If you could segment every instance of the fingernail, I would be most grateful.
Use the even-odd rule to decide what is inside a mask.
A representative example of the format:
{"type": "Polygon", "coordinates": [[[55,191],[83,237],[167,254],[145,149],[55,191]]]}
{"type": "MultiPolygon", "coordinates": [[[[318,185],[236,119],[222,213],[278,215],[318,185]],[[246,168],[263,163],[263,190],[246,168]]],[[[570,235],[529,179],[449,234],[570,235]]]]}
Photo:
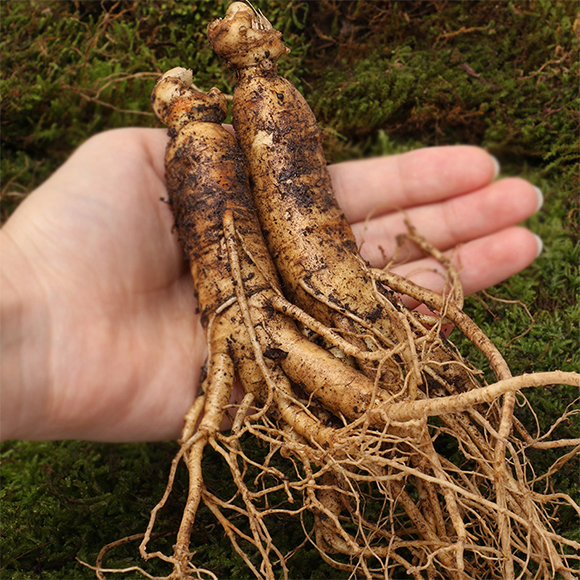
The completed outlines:
{"type": "Polygon", "coordinates": [[[537,205],[536,212],[540,210],[543,205],[544,201],[544,197],[542,191],[537,186],[533,186],[537,196],[537,205]]]}
{"type": "Polygon", "coordinates": [[[537,245],[537,249],[536,258],[538,258],[541,254],[543,250],[543,242],[541,238],[536,234],[533,234],[536,239],[537,245]]]}
{"type": "Polygon", "coordinates": [[[490,155],[494,165],[494,179],[498,177],[500,173],[501,169],[500,163],[496,157],[492,155],[490,155]]]}

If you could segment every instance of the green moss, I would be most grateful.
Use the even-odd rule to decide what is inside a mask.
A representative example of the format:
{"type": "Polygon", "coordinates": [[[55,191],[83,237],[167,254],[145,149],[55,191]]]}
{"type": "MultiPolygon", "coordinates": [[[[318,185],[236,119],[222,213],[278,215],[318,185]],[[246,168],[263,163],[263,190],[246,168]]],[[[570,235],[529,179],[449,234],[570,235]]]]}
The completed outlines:
{"type": "MultiPolygon", "coordinates": [[[[281,69],[304,93],[323,125],[327,154],[333,160],[394,153],[428,145],[460,143],[483,145],[499,157],[505,175],[521,175],[541,187],[546,199],[544,209],[527,224],[545,240],[544,253],[530,268],[490,291],[494,297],[525,302],[535,320],[531,331],[505,346],[529,328],[529,318],[520,306],[497,302],[483,295],[468,299],[467,309],[504,353],[514,373],[562,369],[580,371],[579,345],[579,158],[578,29],[576,4],[568,1],[444,2],[342,2],[335,0],[312,2],[262,0],[254,2],[283,33],[292,53],[281,62],[281,69]]],[[[122,126],[159,126],[149,111],[149,96],[155,75],[178,65],[193,68],[197,85],[232,92],[233,77],[206,45],[205,23],[224,14],[226,0],[113,2],[14,1],[0,3],[0,47],[3,57],[0,82],[3,101],[1,141],[2,217],[7,218],[22,198],[39,184],[84,140],[96,132],[122,126]]],[[[1,446],[3,579],[94,578],[93,573],[78,564],[75,557],[93,563],[100,546],[126,535],[144,531],[150,510],[162,494],[175,444],[135,445],[103,445],[81,442],[26,443],[9,441],[1,446]]],[[[199,557],[221,577],[247,578],[246,570],[209,513],[201,511],[192,541],[199,557]]],[[[543,428],[551,424],[578,393],[562,388],[527,393],[543,428]]],[[[292,578],[335,578],[339,577],[307,546],[291,559],[292,578]]],[[[173,495],[159,522],[162,530],[175,531],[186,491],[185,474],[181,472],[173,495]]],[[[208,487],[226,494],[227,473],[218,458],[208,453],[208,487]]],[[[577,461],[556,473],[555,485],[578,499],[577,461]]],[[[288,550],[301,540],[299,523],[282,521],[278,541],[288,550]]],[[[112,552],[108,563],[122,567],[139,562],[136,543],[112,552]]],[[[563,509],[556,525],[560,531],[579,540],[577,518],[572,511],[563,509]]],[[[547,468],[558,453],[535,452],[531,455],[537,472],[547,468]]],[[[560,425],[560,436],[579,437],[577,420],[560,425]]],[[[533,431],[536,419],[525,406],[517,412],[533,431]]],[[[170,547],[172,535],[154,540],[157,547],[170,547]]],[[[163,574],[163,565],[151,564],[150,572],[163,574]]],[[[472,352],[473,361],[483,364],[477,353],[472,352]]]]}
{"type": "Polygon", "coordinates": [[[379,15],[380,8],[366,1],[342,6],[338,3],[322,3],[321,10],[328,4],[333,4],[340,13],[324,33],[337,29],[336,19],[342,22],[342,29],[362,27],[363,20],[370,17],[376,32],[368,31],[354,51],[346,51],[339,43],[327,56],[328,72],[313,79],[315,112],[323,122],[353,141],[383,128],[392,136],[416,137],[426,145],[462,142],[478,143],[501,155],[518,156],[536,164],[549,159],[557,166],[578,161],[578,81],[577,40],[566,24],[575,19],[575,7],[570,2],[507,2],[498,4],[471,2],[467,11],[465,3],[400,3],[379,15]]]}

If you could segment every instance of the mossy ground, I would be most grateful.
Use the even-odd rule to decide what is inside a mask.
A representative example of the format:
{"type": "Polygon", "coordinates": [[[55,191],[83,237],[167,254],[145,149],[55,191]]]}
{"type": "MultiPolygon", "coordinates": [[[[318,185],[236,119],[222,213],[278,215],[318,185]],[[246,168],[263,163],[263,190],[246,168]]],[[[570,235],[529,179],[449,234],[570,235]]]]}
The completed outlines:
{"type": "MultiPolygon", "coordinates": [[[[293,51],[280,67],[304,93],[324,128],[330,161],[396,152],[436,144],[469,143],[485,146],[501,160],[504,174],[523,176],[542,188],[546,199],[544,209],[527,224],[545,240],[544,253],[531,267],[490,291],[494,297],[524,302],[535,320],[530,333],[510,343],[511,339],[527,330],[530,320],[522,307],[479,295],[468,300],[467,309],[502,350],[515,373],[558,369],[580,371],[579,336],[579,147],[578,40],[580,29],[576,2],[555,0],[458,2],[434,1],[398,2],[254,1],[282,32],[293,51]]],[[[159,126],[149,110],[149,95],[155,75],[179,64],[194,69],[196,84],[231,92],[233,80],[205,43],[205,23],[224,13],[226,2],[212,0],[147,2],[25,1],[1,3],[2,99],[2,219],[6,219],[26,194],[50,175],[82,141],[97,132],[121,126],[159,126]]],[[[4,579],[81,579],[94,577],[74,559],[93,561],[102,544],[144,530],[149,511],[162,494],[175,443],[108,445],[74,441],[42,443],[10,442],[2,443],[2,560],[0,576],[4,579]]],[[[247,578],[242,564],[208,514],[202,513],[193,539],[199,557],[222,578],[247,578]]],[[[551,423],[577,394],[570,388],[528,393],[543,427],[551,423]]],[[[293,578],[335,578],[340,575],[323,564],[314,551],[304,549],[291,560],[293,578]]],[[[557,488],[579,499],[578,463],[556,473],[557,488]]],[[[162,528],[173,529],[179,517],[186,482],[179,480],[174,498],[164,512],[162,528]]],[[[579,541],[578,520],[565,510],[554,525],[579,541]]],[[[299,525],[281,521],[280,542],[290,549],[300,535],[299,525]]],[[[127,566],[137,562],[135,545],[117,551],[110,564],[127,566]]],[[[208,485],[223,485],[219,462],[209,455],[208,485]]],[[[534,465],[540,472],[554,457],[545,452],[533,454],[534,465]]],[[[578,422],[562,425],[560,435],[578,437],[578,422]]],[[[521,416],[533,430],[534,417],[524,408],[521,416]]]]}

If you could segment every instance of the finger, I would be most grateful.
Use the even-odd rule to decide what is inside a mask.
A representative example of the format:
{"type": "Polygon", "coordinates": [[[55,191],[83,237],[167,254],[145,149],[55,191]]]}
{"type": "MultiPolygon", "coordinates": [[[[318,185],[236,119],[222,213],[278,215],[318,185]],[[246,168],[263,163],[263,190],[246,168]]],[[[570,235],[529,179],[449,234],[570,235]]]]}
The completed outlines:
{"type": "MultiPolygon", "coordinates": [[[[520,227],[511,227],[482,238],[466,243],[447,253],[458,271],[466,296],[497,284],[524,269],[531,264],[541,251],[541,240],[527,229],[520,227]]],[[[414,262],[394,267],[393,271],[407,277],[420,285],[441,293],[445,285],[445,273],[443,268],[435,259],[425,258],[414,262]]]]}
{"type": "Polygon", "coordinates": [[[497,176],[498,168],[497,161],[481,148],[470,146],[446,146],[421,149],[407,153],[385,157],[345,162],[329,167],[336,196],[340,205],[351,223],[365,220],[372,211],[375,215],[439,201],[482,188],[489,183],[497,176]]]}
{"type": "MultiPolygon", "coordinates": [[[[364,223],[353,224],[353,230],[361,246],[361,254],[373,267],[384,267],[387,259],[394,255],[397,250],[397,236],[404,234],[408,231],[405,221],[406,217],[420,234],[432,245],[441,250],[447,250],[459,244],[466,243],[481,237],[487,236],[519,223],[533,215],[540,208],[542,201],[541,192],[527,181],[517,178],[510,178],[495,182],[477,191],[458,196],[444,201],[410,209],[406,212],[388,214],[364,223]]],[[[406,244],[403,248],[398,249],[397,256],[400,261],[417,260],[422,254],[414,244],[406,244]]]]}

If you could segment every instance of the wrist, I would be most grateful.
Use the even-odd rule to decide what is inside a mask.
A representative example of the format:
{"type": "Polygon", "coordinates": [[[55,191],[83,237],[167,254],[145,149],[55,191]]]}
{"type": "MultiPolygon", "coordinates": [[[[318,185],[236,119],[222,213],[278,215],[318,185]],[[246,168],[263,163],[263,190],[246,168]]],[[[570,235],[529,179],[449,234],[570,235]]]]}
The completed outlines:
{"type": "Polygon", "coordinates": [[[34,433],[42,423],[42,413],[46,406],[46,389],[41,387],[47,383],[47,370],[48,320],[41,286],[25,255],[8,231],[0,230],[0,250],[2,257],[0,264],[0,351],[2,363],[0,367],[0,440],[18,438],[29,439],[34,438],[34,433]]]}

